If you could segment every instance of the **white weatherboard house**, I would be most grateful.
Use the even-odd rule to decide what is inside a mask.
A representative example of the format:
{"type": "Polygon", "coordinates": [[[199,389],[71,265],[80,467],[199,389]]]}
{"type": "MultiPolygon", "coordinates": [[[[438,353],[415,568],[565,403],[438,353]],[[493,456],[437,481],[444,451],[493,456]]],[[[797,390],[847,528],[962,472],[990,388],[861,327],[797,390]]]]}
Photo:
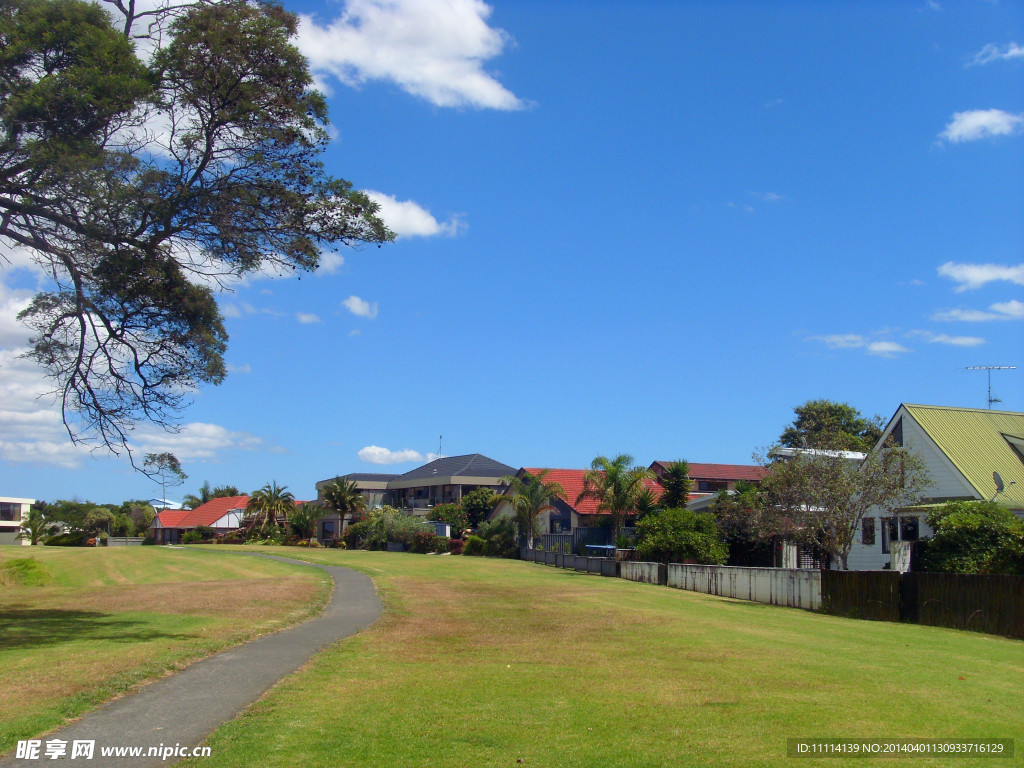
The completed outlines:
{"type": "Polygon", "coordinates": [[[32,505],[35,501],[34,499],[7,497],[0,496],[0,544],[19,544],[28,545],[29,541],[25,539],[18,540],[22,521],[27,518],[32,505]]]}
{"type": "Polygon", "coordinates": [[[902,404],[888,423],[876,451],[890,438],[916,453],[924,462],[930,481],[919,504],[900,511],[895,516],[866,516],[849,555],[850,570],[907,569],[910,543],[933,533],[925,521],[927,510],[923,507],[955,500],[993,500],[1024,518],[1024,413],[908,404],[902,404]]]}

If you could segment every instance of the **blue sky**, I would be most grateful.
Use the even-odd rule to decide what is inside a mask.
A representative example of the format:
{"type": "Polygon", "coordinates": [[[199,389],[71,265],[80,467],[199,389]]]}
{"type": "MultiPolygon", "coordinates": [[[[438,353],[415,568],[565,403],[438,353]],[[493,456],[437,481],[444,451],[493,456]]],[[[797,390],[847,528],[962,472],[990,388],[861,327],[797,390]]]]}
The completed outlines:
{"type": "MultiPolygon", "coordinates": [[[[1016,2],[739,3],[514,2],[349,0],[285,5],[304,16],[299,41],[329,98],[334,138],[326,158],[330,171],[373,193],[399,239],[392,245],[326,254],[320,272],[301,279],[253,279],[220,297],[231,339],[227,382],[198,392],[177,436],[140,428],[132,441],[138,452],[174,450],[190,479],[169,497],[195,491],[204,480],[251,490],[274,480],[307,499],[316,480],[354,471],[404,472],[441,450],[446,455],[479,452],[514,466],[584,467],[598,454],[632,453],[639,463],[679,458],[697,462],[747,463],[791,421],[793,407],[815,397],[842,401],[887,419],[901,402],[985,407],[987,376],[967,366],[1017,365],[992,377],[1004,409],[1024,411],[1024,4],[1016,2]]],[[[39,280],[18,255],[0,274],[0,495],[113,501],[156,495],[156,486],[119,459],[71,448],[35,370],[16,356],[26,338],[12,318],[39,280]]]]}

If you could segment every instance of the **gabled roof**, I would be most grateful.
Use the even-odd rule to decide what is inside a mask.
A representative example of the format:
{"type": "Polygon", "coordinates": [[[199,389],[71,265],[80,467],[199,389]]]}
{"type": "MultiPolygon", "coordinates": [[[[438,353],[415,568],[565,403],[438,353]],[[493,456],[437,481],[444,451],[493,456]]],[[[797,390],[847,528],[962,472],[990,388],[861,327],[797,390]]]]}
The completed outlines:
{"type": "MultiPolygon", "coordinates": [[[[598,511],[599,501],[589,497],[577,503],[577,499],[583,491],[584,485],[584,477],[587,471],[583,469],[549,469],[543,481],[550,483],[555,482],[560,484],[566,492],[564,501],[575,511],[579,514],[587,515],[608,514],[607,511],[598,511]]],[[[664,489],[655,479],[645,479],[644,484],[654,495],[656,499],[660,497],[664,489]]],[[[522,472],[534,476],[543,471],[543,468],[523,468],[522,472]]]]}
{"type": "Polygon", "coordinates": [[[1004,482],[1005,490],[999,494],[997,501],[1017,509],[1024,508],[1024,413],[1015,412],[907,404],[902,404],[903,408],[909,413],[980,495],[983,499],[991,499],[997,492],[992,472],[999,472],[1004,482]]]}
{"type": "Polygon", "coordinates": [[[404,481],[418,479],[430,479],[434,477],[492,477],[497,478],[515,474],[516,469],[479,454],[465,455],[439,458],[406,473],[394,479],[404,481]]]}
{"type": "Polygon", "coordinates": [[[244,511],[249,499],[248,495],[222,497],[213,499],[192,510],[164,510],[157,515],[163,528],[193,528],[199,526],[209,526],[230,512],[235,510],[244,511]]]}
{"type": "MultiPolygon", "coordinates": [[[[745,480],[751,482],[760,482],[765,475],[765,468],[755,465],[744,465],[701,463],[689,463],[689,478],[696,480],[718,480],[723,481],[734,480],[745,480]]],[[[658,471],[664,471],[673,461],[656,461],[651,464],[651,469],[658,471]]]]}

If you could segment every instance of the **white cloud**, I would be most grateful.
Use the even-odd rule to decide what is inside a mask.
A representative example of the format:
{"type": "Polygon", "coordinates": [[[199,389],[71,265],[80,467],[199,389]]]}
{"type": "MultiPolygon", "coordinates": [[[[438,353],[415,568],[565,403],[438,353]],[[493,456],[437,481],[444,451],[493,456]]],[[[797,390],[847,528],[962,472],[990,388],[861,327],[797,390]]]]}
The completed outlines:
{"type": "Polygon", "coordinates": [[[872,341],[860,334],[832,334],[826,335],[809,336],[808,340],[822,342],[831,349],[863,349],[868,354],[894,358],[896,354],[910,352],[911,350],[896,342],[881,340],[872,341]]]}
{"type": "Polygon", "coordinates": [[[898,354],[910,352],[911,350],[895,342],[889,341],[876,341],[868,344],[866,350],[868,354],[891,358],[895,357],[898,354]]]}
{"type": "Polygon", "coordinates": [[[932,316],[933,320],[943,322],[980,322],[1024,319],[1024,302],[1017,300],[992,304],[987,311],[967,309],[954,309],[937,312],[932,316]]]}
{"type": "Polygon", "coordinates": [[[296,318],[301,324],[311,324],[320,323],[321,319],[316,314],[308,313],[297,313],[296,318]]]}
{"type": "Polygon", "coordinates": [[[248,374],[252,372],[252,368],[250,364],[247,363],[238,365],[228,363],[226,366],[228,373],[244,374],[248,374]]]}
{"type": "Polygon", "coordinates": [[[425,456],[416,450],[406,449],[398,451],[392,451],[383,447],[371,445],[359,450],[357,456],[366,463],[382,465],[415,462],[421,462],[425,461],[425,456]]]}
{"type": "Polygon", "coordinates": [[[345,265],[345,259],[343,255],[332,251],[321,252],[318,269],[316,271],[316,275],[333,274],[339,271],[345,265]]]}
{"type": "Polygon", "coordinates": [[[829,347],[834,349],[847,348],[857,348],[864,347],[867,342],[866,338],[857,334],[833,334],[821,336],[812,336],[811,340],[821,341],[829,347]]]}
{"type": "Polygon", "coordinates": [[[428,210],[411,200],[399,201],[393,196],[373,190],[367,190],[366,195],[380,206],[379,216],[398,237],[426,237],[440,235],[452,237],[464,230],[466,226],[464,220],[458,215],[453,216],[446,222],[439,222],[428,210]]]}
{"type": "Polygon", "coordinates": [[[1024,285],[1024,263],[1015,265],[978,264],[947,262],[938,268],[939,275],[949,278],[959,284],[955,291],[960,292],[981,287],[991,282],[1004,281],[1019,285],[1024,285]]]}
{"type": "Polygon", "coordinates": [[[512,41],[507,32],[487,26],[491,8],[480,0],[346,0],[340,16],[321,26],[311,15],[301,15],[297,44],[323,85],[330,75],[348,86],[358,86],[368,81],[394,82],[403,90],[436,106],[507,110],[522,109],[526,104],[483,69],[487,61],[501,54],[512,41]]]}
{"type": "Polygon", "coordinates": [[[172,452],[180,461],[211,460],[216,459],[220,453],[230,450],[268,450],[263,439],[251,433],[229,430],[222,426],[209,423],[193,422],[185,425],[177,433],[167,432],[155,427],[144,425],[134,432],[131,448],[136,455],[152,452],[172,452]]]}
{"type": "Polygon", "coordinates": [[[953,143],[971,141],[998,136],[1012,135],[1024,131],[1024,114],[1015,114],[996,109],[974,110],[955,113],[951,121],[939,137],[953,143]]]}
{"type": "Polygon", "coordinates": [[[377,302],[369,302],[353,295],[342,301],[343,306],[353,314],[365,318],[372,319],[376,317],[378,313],[378,306],[377,302]]]}
{"type": "Polygon", "coordinates": [[[957,346],[972,347],[979,346],[987,342],[985,339],[980,337],[958,336],[951,336],[944,334],[940,334],[934,336],[929,339],[930,343],[936,343],[957,346]]]}
{"type": "Polygon", "coordinates": [[[1021,46],[1014,42],[1010,42],[1006,46],[1002,47],[995,44],[988,44],[981,49],[972,59],[968,64],[971,65],[982,65],[1001,60],[1024,60],[1024,46],[1021,46]]]}

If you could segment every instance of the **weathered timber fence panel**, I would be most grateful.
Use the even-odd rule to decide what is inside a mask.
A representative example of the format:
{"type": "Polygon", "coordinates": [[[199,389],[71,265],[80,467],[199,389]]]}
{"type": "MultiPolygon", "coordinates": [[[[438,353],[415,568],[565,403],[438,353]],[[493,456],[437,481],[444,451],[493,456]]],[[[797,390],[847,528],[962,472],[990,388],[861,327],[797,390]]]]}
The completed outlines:
{"type": "Polygon", "coordinates": [[[1024,577],[1008,575],[969,575],[919,572],[902,575],[903,619],[921,624],[979,631],[995,634],[1024,638],[1024,577]],[[916,598],[916,602],[910,603],[911,597],[916,598]]]}
{"type": "Polygon", "coordinates": [[[667,568],[667,585],[672,587],[721,596],[783,606],[817,610],[821,603],[821,577],[819,571],[804,569],[786,569],[677,564],[669,564],[667,568]]]}
{"type": "Polygon", "coordinates": [[[826,613],[853,618],[889,621],[901,620],[900,601],[900,573],[895,571],[844,571],[822,570],[821,575],[821,610],[826,613]]]}
{"type": "Polygon", "coordinates": [[[667,583],[667,566],[662,563],[636,562],[620,562],[620,578],[638,582],[663,585],[667,583]]]}

